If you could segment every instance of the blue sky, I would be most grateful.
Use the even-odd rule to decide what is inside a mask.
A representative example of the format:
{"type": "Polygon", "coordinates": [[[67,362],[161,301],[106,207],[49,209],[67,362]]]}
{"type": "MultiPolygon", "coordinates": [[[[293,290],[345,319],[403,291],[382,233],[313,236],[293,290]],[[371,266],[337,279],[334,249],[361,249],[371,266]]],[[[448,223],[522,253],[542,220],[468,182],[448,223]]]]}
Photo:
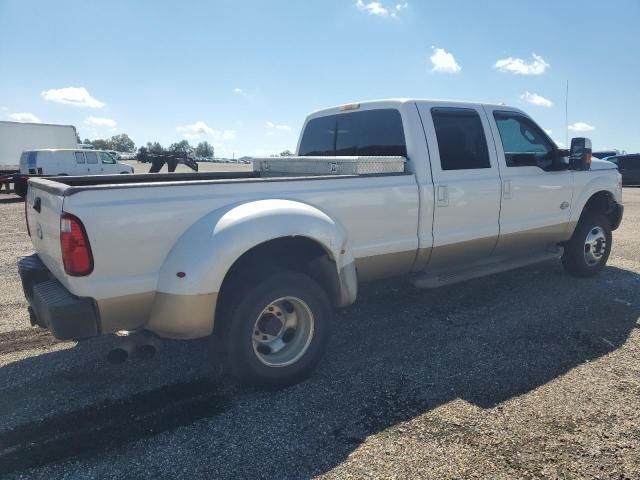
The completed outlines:
{"type": "Polygon", "coordinates": [[[263,155],[295,148],[298,131],[306,114],[315,109],[360,100],[396,97],[435,98],[502,102],[526,109],[558,142],[565,142],[564,101],[565,81],[570,81],[569,122],[578,130],[571,135],[591,137],[595,148],[616,148],[640,152],[640,0],[584,1],[523,0],[515,1],[410,1],[327,0],[319,1],[237,0],[164,2],[154,1],[66,1],[0,0],[0,120],[36,118],[44,122],[76,125],[82,137],[96,138],[126,132],[140,145],[154,139],[166,145],[186,137],[193,143],[206,139],[215,145],[217,155],[263,155]]]}

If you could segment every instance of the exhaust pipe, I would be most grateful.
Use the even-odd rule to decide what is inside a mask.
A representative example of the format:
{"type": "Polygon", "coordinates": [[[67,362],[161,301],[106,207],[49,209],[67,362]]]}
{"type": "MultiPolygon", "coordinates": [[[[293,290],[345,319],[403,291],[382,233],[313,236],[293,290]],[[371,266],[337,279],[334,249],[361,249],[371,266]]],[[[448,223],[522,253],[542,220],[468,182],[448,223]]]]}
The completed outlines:
{"type": "Polygon", "coordinates": [[[128,358],[130,353],[127,348],[117,347],[108,352],[107,359],[111,364],[121,364],[125,362],[128,358]]]}
{"type": "Polygon", "coordinates": [[[107,356],[107,360],[113,364],[120,364],[124,362],[134,355],[141,359],[150,359],[159,351],[161,344],[161,340],[153,333],[146,331],[140,332],[118,332],[118,337],[122,339],[119,344],[110,351],[107,356]]]}

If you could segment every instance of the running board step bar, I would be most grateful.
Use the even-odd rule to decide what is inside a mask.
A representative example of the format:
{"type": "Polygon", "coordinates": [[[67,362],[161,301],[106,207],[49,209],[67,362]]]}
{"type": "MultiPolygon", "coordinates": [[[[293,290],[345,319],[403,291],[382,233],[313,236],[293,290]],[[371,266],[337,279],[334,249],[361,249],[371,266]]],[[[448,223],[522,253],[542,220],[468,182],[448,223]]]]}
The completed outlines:
{"type": "Polygon", "coordinates": [[[564,250],[560,248],[552,252],[547,252],[541,255],[536,256],[523,259],[501,262],[492,263],[473,268],[451,273],[443,274],[435,274],[427,271],[414,277],[412,280],[413,285],[418,288],[430,289],[498,273],[523,267],[550,260],[560,258],[564,250]]]}

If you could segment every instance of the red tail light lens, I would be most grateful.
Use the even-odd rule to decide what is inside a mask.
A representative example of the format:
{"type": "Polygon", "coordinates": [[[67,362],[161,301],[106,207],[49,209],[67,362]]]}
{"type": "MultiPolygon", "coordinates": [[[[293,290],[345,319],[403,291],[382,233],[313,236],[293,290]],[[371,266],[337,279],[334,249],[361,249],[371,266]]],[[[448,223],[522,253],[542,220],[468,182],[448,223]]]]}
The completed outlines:
{"type": "Polygon", "coordinates": [[[89,275],[93,270],[93,259],[90,244],[84,227],[81,221],[76,217],[67,213],[61,215],[60,232],[60,238],[63,262],[66,273],[72,276],[82,276],[89,275]]]}
{"type": "Polygon", "coordinates": [[[24,210],[26,226],[29,237],[31,236],[29,223],[28,216],[27,211],[28,213],[28,206],[27,199],[25,196],[24,205],[24,210]]]}

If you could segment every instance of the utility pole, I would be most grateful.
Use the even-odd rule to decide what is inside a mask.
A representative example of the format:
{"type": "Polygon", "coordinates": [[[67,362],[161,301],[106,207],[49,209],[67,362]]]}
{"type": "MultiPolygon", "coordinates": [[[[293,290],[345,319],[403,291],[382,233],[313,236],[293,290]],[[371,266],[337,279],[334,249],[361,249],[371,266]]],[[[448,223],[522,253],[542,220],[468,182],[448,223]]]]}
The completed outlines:
{"type": "Polygon", "coordinates": [[[566,84],[565,106],[565,140],[566,148],[569,148],[569,130],[568,125],[569,127],[568,118],[568,104],[569,86],[569,82],[567,79],[566,84]]]}

